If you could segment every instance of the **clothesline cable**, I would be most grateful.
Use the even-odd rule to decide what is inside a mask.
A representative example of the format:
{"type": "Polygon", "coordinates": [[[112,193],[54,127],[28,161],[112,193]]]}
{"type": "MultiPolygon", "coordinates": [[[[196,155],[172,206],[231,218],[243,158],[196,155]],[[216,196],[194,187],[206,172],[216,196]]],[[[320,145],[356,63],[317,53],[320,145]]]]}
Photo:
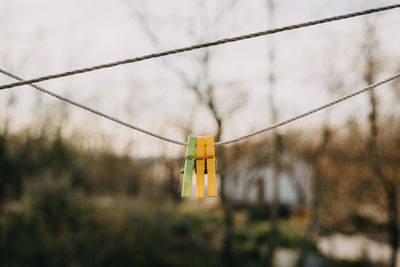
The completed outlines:
{"type": "MultiPolygon", "coordinates": [[[[27,84],[30,86],[44,93],[59,99],[60,100],[80,108],[117,123],[124,126],[129,128],[135,130],[162,140],[180,145],[186,145],[186,143],[182,142],[162,136],[129,123],[121,120],[110,115],[108,115],[102,112],[83,104],[81,104],[70,99],[57,94],[44,88],[34,84],[27,84]]],[[[7,71],[0,68],[0,72],[8,76],[20,81],[24,81],[23,79],[7,71]]]]}
{"type": "MultiPolygon", "coordinates": [[[[318,107],[306,112],[281,122],[274,124],[270,126],[248,134],[229,140],[216,142],[215,145],[224,145],[229,144],[253,137],[254,136],[274,129],[285,125],[320,111],[344,101],[351,98],[382,85],[394,80],[400,78],[400,73],[383,80],[370,85],[364,88],[344,96],[326,104],[318,107]]],[[[115,122],[119,124],[129,128],[168,142],[180,145],[187,145],[187,143],[162,136],[158,134],[134,125],[123,121],[119,119],[87,106],[76,102],[68,98],[59,95],[44,88],[34,84],[28,84],[32,87],[42,92],[85,110],[115,122]]],[[[0,72],[8,76],[20,81],[24,81],[23,79],[11,73],[0,68],[0,72]]]]}
{"type": "Polygon", "coordinates": [[[359,16],[380,12],[392,9],[399,8],[400,4],[390,5],[351,13],[330,17],[282,27],[248,34],[234,37],[221,39],[216,41],[208,42],[191,46],[170,50],[122,60],[104,64],[69,71],[60,73],[27,80],[17,82],[3,85],[0,86],[0,90],[44,81],[73,75],[85,73],[101,69],[109,68],[122,65],[147,60],[190,51],[239,41],[277,33],[316,25],[330,22],[337,21],[359,16]]]}
{"type": "Polygon", "coordinates": [[[337,104],[351,98],[389,82],[396,79],[400,78],[400,73],[395,75],[384,80],[377,82],[357,91],[344,96],[326,104],[318,107],[306,112],[281,122],[277,123],[265,128],[256,131],[240,137],[229,140],[217,142],[216,145],[224,145],[240,141],[254,136],[274,129],[285,125],[320,111],[337,104]]]}

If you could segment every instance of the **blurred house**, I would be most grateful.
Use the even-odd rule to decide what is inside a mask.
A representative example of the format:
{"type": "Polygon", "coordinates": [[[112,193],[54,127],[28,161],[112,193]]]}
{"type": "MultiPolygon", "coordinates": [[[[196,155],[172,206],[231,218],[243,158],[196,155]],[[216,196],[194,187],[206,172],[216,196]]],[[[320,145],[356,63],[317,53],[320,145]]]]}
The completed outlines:
{"type": "MultiPolygon", "coordinates": [[[[273,196],[273,181],[274,172],[273,167],[268,165],[268,162],[255,164],[251,159],[241,160],[235,168],[238,172],[232,175],[231,179],[227,179],[227,190],[235,200],[242,202],[254,203],[259,202],[270,203],[273,196]]],[[[279,200],[280,204],[290,206],[304,205],[309,199],[310,192],[309,187],[309,178],[311,174],[310,166],[301,159],[288,152],[284,152],[282,159],[282,172],[278,175],[279,187],[279,200]]]]}

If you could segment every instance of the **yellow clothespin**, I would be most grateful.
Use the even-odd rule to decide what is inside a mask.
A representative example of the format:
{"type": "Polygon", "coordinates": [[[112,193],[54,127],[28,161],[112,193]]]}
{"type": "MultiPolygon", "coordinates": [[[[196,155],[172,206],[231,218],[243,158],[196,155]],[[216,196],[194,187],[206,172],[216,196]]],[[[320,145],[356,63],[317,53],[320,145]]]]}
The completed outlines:
{"type": "Polygon", "coordinates": [[[204,137],[197,137],[196,140],[196,197],[199,198],[204,198],[205,190],[204,178],[205,172],[205,152],[206,138],[204,137]]]}
{"type": "Polygon", "coordinates": [[[215,153],[214,136],[208,136],[206,137],[197,137],[196,140],[196,198],[204,198],[205,193],[204,174],[207,173],[208,181],[208,193],[209,197],[217,197],[216,174],[215,153]]]}
{"type": "Polygon", "coordinates": [[[216,174],[216,164],[215,153],[214,136],[210,136],[206,137],[206,165],[208,181],[208,196],[211,197],[216,197],[217,195],[216,174]]]}

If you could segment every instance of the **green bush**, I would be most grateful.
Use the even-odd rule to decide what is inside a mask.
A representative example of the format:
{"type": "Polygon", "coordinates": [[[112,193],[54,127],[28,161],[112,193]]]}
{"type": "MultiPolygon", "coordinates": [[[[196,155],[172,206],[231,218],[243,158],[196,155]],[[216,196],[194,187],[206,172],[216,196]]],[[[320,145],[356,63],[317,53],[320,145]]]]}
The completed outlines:
{"type": "Polygon", "coordinates": [[[211,241],[202,229],[201,219],[189,214],[182,213],[165,205],[159,206],[136,202],[127,203],[123,206],[117,202],[107,207],[98,207],[95,200],[91,201],[77,193],[73,193],[60,186],[55,186],[48,188],[44,188],[40,194],[28,199],[8,204],[5,209],[0,222],[1,236],[0,266],[206,266],[219,266],[218,258],[210,246],[211,241]]]}

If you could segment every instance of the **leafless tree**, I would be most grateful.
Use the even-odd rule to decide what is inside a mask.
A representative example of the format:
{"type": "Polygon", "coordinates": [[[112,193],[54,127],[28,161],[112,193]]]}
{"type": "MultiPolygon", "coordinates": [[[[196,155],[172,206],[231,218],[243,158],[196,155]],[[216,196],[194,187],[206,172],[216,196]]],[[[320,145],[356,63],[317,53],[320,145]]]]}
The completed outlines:
{"type": "MultiPolygon", "coordinates": [[[[191,78],[183,69],[175,65],[165,57],[162,63],[179,78],[185,88],[192,91],[196,97],[200,106],[205,107],[216,123],[215,139],[220,140],[223,134],[224,128],[224,123],[228,117],[240,107],[244,101],[237,101],[233,106],[229,108],[228,112],[222,112],[216,98],[217,85],[213,83],[210,74],[210,68],[212,53],[209,49],[201,51],[201,57],[197,57],[195,60],[200,69],[195,78],[191,78]]],[[[225,159],[225,149],[221,147],[217,147],[218,161],[218,172],[220,179],[220,200],[223,211],[224,232],[222,258],[225,266],[234,266],[234,262],[232,240],[234,227],[233,212],[233,201],[226,189],[226,185],[228,176],[224,171],[225,159]]],[[[143,30],[149,38],[153,45],[158,48],[160,47],[160,41],[157,35],[148,22],[149,16],[143,13],[140,9],[133,7],[135,17],[141,25],[143,30]]],[[[217,25],[222,19],[235,5],[237,1],[232,0],[222,2],[224,3],[219,9],[216,16],[210,21],[204,20],[205,27],[209,25],[217,25]]],[[[204,41],[201,36],[196,35],[189,25],[185,32],[197,42],[204,41]]],[[[198,5],[200,11],[204,9],[202,1],[198,1],[198,5]]],[[[205,31],[209,30],[206,28],[205,31]]]]}
{"type": "MultiPolygon", "coordinates": [[[[389,240],[392,250],[390,262],[390,267],[395,267],[397,262],[397,251],[399,247],[398,207],[398,201],[397,197],[398,191],[398,183],[397,179],[393,179],[384,173],[384,157],[379,146],[379,135],[381,130],[378,119],[378,97],[376,94],[375,90],[369,90],[369,97],[370,111],[368,116],[369,130],[369,137],[367,142],[366,153],[369,159],[367,163],[369,168],[371,168],[373,175],[382,182],[385,193],[387,207],[386,207],[389,218],[388,224],[389,234],[389,240]]],[[[365,38],[363,46],[363,57],[365,58],[364,79],[366,83],[371,84],[374,82],[379,71],[380,65],[379,59],[377,58],[378,42],[376,38],[376,26],[370,21],[366,21],[366,29],[365,38]]]]}

